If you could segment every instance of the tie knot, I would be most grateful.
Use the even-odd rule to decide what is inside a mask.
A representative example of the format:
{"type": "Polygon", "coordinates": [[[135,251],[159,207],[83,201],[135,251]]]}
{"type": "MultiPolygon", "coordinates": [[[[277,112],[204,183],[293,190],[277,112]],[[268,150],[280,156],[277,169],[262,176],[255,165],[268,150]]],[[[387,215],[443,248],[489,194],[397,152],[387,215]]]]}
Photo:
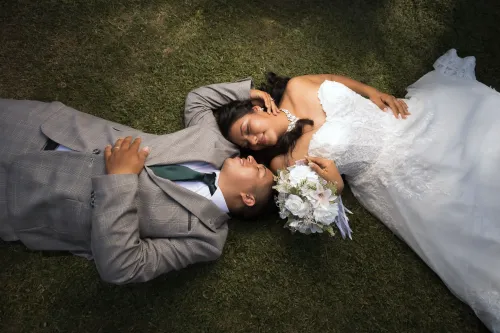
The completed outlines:
{"type": "Polygon", "coordinates": [[[210,192],[212,196],[215,192],[217,188],[215,184],[216,182],[216,175],[213,171],[213,173],[206,174],[208,173],[203,174],[203,178],[202,182],[206,184],[208,187],[210,191],[210,192]]]}

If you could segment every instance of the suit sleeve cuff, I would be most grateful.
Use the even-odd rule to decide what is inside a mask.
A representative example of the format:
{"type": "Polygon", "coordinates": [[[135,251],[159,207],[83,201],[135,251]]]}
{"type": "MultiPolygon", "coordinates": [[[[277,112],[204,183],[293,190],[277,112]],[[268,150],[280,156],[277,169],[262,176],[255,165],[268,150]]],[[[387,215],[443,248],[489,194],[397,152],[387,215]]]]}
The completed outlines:
{"type": "Polygon", "coordinates": [[[106,175],[97,176],[92,178],[92,188],[96,194],[107,193],[120,192],[126,189],[133,189],[137,188],[138,182],[138,175],[134,174],[108,174],[106,175]]]}
{"type": "Polygon", "coordinates": [[[247,77],[249,78],[242,79],[235,82],[241,83],[237,90],[238,100],[242,101],[250,99],[250,90],[253,89],[254,85],[253,80],[251,77],[247,77]]]}

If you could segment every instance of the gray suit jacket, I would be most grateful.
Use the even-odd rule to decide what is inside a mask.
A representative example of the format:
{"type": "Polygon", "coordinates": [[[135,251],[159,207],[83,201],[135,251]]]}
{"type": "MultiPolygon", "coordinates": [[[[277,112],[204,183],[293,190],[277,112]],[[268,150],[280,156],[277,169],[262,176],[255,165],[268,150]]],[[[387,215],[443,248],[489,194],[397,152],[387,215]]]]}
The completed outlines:
{"type": "Polygon", "coordinates": [[[0,131],[6,139],[0,147],[0,237],[5,240],[20,240],[29,248],[39,250],[62,250],[93,259],[103,280],[119,284],[149,280],[173,269],[178,270],[192,263],[214,260],[219,257],[226,239],[228,215],[219,210],[211,201],[154,174],[147,166],[158,164],[170,164],[194,161],[204,161],[220,168],[225,159],[240,153],[236,147],[221,136],[210,109],[234,100],[248,99],[251,81],[247,80],[236,83],[228,83],[199,88],[189,93],[186,100],[185,119],[187,128],[178,132],[159,136],[145,133],[77,111],[58,102],[48,103],[28,101],[0,100],[0,131]],[[103,154],[104,147],[127,135],[142,137],[142,146],[152,147],[145,168],[139,175],[106,175],[103,154]],[[72,152],[42,150],[47,138],[72,149],[72,152]]]}

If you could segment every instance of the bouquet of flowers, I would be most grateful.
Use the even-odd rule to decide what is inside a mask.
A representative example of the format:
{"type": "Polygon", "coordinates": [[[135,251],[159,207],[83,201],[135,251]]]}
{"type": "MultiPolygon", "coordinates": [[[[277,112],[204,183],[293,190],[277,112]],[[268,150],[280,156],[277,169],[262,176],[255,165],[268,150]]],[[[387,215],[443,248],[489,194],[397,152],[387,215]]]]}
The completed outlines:
{"type": "Polygon", "coordinates": [[[348,237],[351,239],[351,230],[349,226],[346,211],[352,213],[344,207],[342,203],[341,197],[336,195],[336,188],[335,184],[326,181],[301,160],[293,166],[278,171],[278,175],[275,178],[276,184],[273,188],[278,191],[275,201],[279,209],[280,218],[287,220],[285,227],[290,229],[294,232],[298,232],[306,234],[328,232],[331,236],[336,235],[332,225],[335,225],[340,232],[343,238],[348,237]]]}

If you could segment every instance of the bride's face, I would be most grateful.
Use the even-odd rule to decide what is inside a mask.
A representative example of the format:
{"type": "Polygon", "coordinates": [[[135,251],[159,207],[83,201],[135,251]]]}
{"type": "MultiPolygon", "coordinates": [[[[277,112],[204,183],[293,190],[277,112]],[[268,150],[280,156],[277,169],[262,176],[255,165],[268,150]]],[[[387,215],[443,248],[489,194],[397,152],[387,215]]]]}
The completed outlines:
{"type": "Polygon", "coordinates": [[[274,123],[273,120],[274,116],[267,114],[266,112],[258,111],[255,107],[253,112],[244,116],[235,122],[231,127],[229,133],[229,139],[234,143],[241,147],[253,150],[260,150],[277,144],[278,137],[274,128],[273,127],[274,123]]]}

